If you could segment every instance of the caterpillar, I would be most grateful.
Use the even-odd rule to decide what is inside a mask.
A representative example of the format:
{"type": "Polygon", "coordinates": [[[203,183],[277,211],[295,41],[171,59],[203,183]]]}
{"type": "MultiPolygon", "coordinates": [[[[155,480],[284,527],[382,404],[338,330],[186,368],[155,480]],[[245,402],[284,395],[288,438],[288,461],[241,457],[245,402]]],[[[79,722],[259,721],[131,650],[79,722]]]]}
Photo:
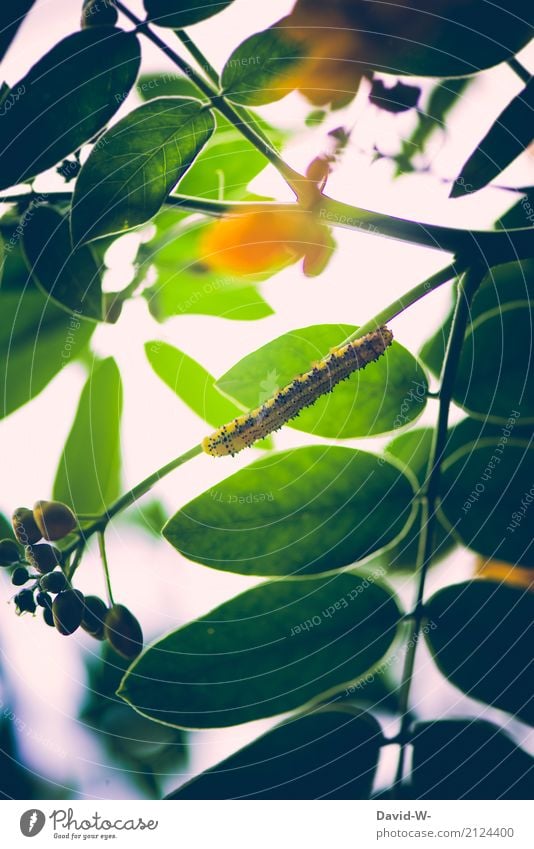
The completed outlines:
{"type": "Polygon", "coordinates": [[[202,441],[202,448],[207,454],[217,457],[235,454],[280,428],[290,420],[298,416],[303,409],[314,404],[317,399],[332,390],[337,384],[351,376],[351,374],[379,358],[393,341],[393,334],[385,325],[359,339],[337,348],[333,348],[328,356],[313,364],[311,370],[298,376],[259,407],[240,416],[219,428],[202,441]]]}

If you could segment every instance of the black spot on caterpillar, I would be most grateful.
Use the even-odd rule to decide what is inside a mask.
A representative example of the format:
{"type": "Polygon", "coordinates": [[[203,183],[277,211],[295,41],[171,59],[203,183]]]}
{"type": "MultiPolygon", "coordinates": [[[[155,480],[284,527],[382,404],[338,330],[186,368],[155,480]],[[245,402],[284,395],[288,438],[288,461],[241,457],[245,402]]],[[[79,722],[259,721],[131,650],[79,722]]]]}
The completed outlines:
{"type": "Polygon", "coordinates": [[[376,361],[393,341],[393,334],[385,325],[353,342],[331,350],[330,354],[314,364],[308,372],[300,375],[276,393],[259,407],[222,426],[202,441],[202,448],[206,453],[216,457],[229,455],[233,455],[280,428],[286,423],[297,416],[305,408],[314,404],[319,397],[331,391],[333,387],[370,363],[376,361]]]}

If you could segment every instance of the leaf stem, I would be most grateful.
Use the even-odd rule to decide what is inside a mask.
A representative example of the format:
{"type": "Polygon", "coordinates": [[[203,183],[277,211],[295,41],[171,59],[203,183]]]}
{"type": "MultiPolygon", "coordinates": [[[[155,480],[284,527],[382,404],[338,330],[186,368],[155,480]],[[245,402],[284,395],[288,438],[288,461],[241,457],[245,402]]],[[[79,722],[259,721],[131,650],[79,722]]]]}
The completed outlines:
{"type": "Polygon", "coordinates": [[[212,106],[227,118],[245,138],[253,144],[276,168],[297,197],[303,183],[307,182],[305,178],[289,166],[280,156],[273,147],[257,134],[253,127],[244,122],[237,112],[211,84],[207,81],[184,59],[178,54],[150,28],[148,21],[142,21],[119,0],[115,0],[115,6],[135,25],[137,30],[155,44],[194,84],[204,96],[208,98],[212,106]]]}
{"type": "MultiPolygon", "coordinates": [[[[212,83],[219,89],[220,85],[219,74],[189,35],[184,29],[179,29],[174,31],[179,39],[212,83]]],[[[274,149],[276,149],[272,142],[264,132],[252,112],[245,108],[239,105],[233,104],[233,111],[240,117],[242,121],[251,125],[258,136],[262,139],[263,143],[274,149]]]]}
{"type": "MultiPolygon", "coordinates": [[[[313,209],[326,226],[340,227],[394,239],[410,244],[424,246],[457,254],[465,267],[469,264],[468,260],[471,255],[483,256],[488,266],[533,257],[534,227],[490,231],[464,230],[402,219],[385,215],[349,205],[322,196],[322,203],[313,209]]],[[[165,205],[214,217],[245,214],[263,209],[281,212],[295,212],[300,208],[296,202],[250,201],[218,201],[175,194],[167,197],[165,205]]],[[[71,202],[73,196],[71,192],[50,192],[45,195],[50,203],[71,202]]],[[[0,196],[0,203],[16,203],[32,197],[32,192],[0,196]]]]}
{"type": "Polygon", "coordinates": [[[458,264],[452,263],[439,271],[407,292],[400,298],[395,300],[369,320],[343,341],[341,345],[347,344],[358,339],[382,326],[393,319],[430,292],[449,281],[463,270],[458,264]]]}
{"type": "Polygon", "coordinates": [[[506,61],[511,70],[515,72],[522,82],[526,84],[530,83],[532,76],[528,69],[513,56],[506,61]]]}
{"type": "Polygon", "coordinates": [[[110,607],[113,607],[115,603],[113,597],[106,549],[105,540],[105,536],[103,531],[98,531],[98,541],[100,554],[104,572],[108,599],[110,607]]]}
{"type": "MultiPolygon", "coordinates": [[[[482,265],[474,265],[466,271],[459,283],[457,300],[442,370],[438,418],[431,447],[427,474],[422,489],[421,527],[418,550],[416,574],[419,578],[416,603],[413,613],[413,623],[410,631],[399,697],[401,724],[399,735],[401,740],[405,740],[410,724],[409,699],[414,670],[416,651],[424,614],[424,594],[427,573],[434,553],[434,534],[437,518],[437,508],[441,479],[441,467],[447,440],[449,410],[462,348],[470,313],[471,302],[484,276],[485,270],[482,265]]],[[[403,742],[400,751],[394,787],[398,789],[405,771],[407,748],[403,742]]]]}

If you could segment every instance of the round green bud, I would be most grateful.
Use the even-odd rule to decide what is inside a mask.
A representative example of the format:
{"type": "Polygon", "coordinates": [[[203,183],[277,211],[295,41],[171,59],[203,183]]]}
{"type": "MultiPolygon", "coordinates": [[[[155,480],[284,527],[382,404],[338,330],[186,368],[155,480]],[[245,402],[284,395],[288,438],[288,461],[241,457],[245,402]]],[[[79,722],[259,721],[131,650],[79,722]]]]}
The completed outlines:
{"type": "Polygon", "coordinates": [[[0,566],[9,566],[19,561],[20,559],[19,548],[16,542],[10,539],[4,539],[0,541],[0,566]]]}
{"type": "Polygon", "coordinates": [[[33,513],[29,508],[21,507],[15,510],[13,514],[12,521],[13,529],[16,537],[19,542],[24,545],[29,545],[37,542],[41,539],[42,534],[34,518],[33,513]]]}
{"type": "Polygon", "coordinates": [[[50,592],[55,594],[63,591],[67,589],[69,585],[66,577],[62,571],[54,571],[44,575],[39,582],[40,586],[43,591],[50,592]]]}
{"type": "Polygon", "coordinates": [[[114,26],[118,18],[118,13],[111,0],[84,0],[81,18],[81,25],[82,29],[97,26],[114,26]]]}
{"type": "Polygon", "coordinates": [[[32,567],[42,574],[52,572],[61,561],[61,553],[54,547],[44,543],[27,546],[25,550],[26,558],[32,567]]]}
{"type": "Polygon", "coordinates": [[[92,636],[97,639],[102,640],[105,638],[104,627],[105,619],[108,612],[108,609],[105,603],[101,598],[94,596],[85,596],[85,608],[81,624],[83,629],[92,636]]]}
{"type": "Polygon", "coordinates": [[[12,583],[16,586],[22,586],[27,582],[29,578],[29,573],[25,566],[20,566],[15,568],[12,574],[11,579],[12,583]]]}
{"type": "Polygon", "coordinates": [[[57,630],[63,635],[69,635],[75,632],[80,625],[82,620],[84,609],[84,596],[80,591],[69,589],[57,595],[52,604],[52,608],[54,623],[57,630]]]}
{"type": "Polygon", "coordinates": [[[35,599],[37,603],[40,607],[47,608],[52,608],[52,598],[48,593],[44,592],[37,592],[35,599]]]}
{"type": "Polygon", "coordinates": [[[36,609],[36,606],[32,590],[26,589],[28,590],[23,590],[15,596],[15,601],[18,613],[29,612],[34,613],[36,609]]]}
{"type": "Polygon", "coordinates": [[[109,643],[119,654],[128,659],[133,659],[142,651],[143,645],[143,636],[141,627],[138,621],[128,609],[122,605],[114,605],[108,612],[105,619],[105,636],[109,643]]]}
{"type": "Polygon", "coordinates": [[[77,527],[77,523],[76,518],[68,506],[62,502],[52,501],[39,501],[34,505],[33,512],[33,517],[43,537],[50,541],[61,539],[66,536],[77,527]]]}
{"type": "Polygon", "coordinates": [[[52,627],[56,626],[55,625],[54,620],[53,613],[51,608],[46,607],[43,611],[43,618],[46,624],[52,627]]]}

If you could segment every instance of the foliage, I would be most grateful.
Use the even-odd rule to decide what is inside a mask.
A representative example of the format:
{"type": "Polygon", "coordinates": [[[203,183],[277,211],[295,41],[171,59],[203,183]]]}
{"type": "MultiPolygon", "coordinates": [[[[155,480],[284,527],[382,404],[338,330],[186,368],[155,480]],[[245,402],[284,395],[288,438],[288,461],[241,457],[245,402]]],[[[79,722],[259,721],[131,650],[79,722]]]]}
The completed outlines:
{"type": "MultiPolygon", "coordinates": [[[[165,793],[161,774],[184,763],[185,729],[221,728],[285,713],[283,721],[224,761],[170,793],[170,798],[371,798],[382,748],[397,742],[401,752],[396,778],[383,795],[401,798],[528,798],[532,758],[497,725],[475,718],[419,720],[411,695],[417,645],[423,635],[442,677],[472,701],[475,714],[489,705],[526,724],[533,724],[532,645],[534,558],[528,513],[534,500],[532,336],[534,268],[532,187],[510,187],[512,207],[491,231],[461,229],[374,213],[328,196],[325,186],[352,140],[346,108],[356,96],[388,122],[413,118],[391,158],[398,175],[417,171],[436,129],[447,133],[450,113],[477,75],[505,61],[522,80],[522,89],[499,111],[452,181],[450,201],[485,190],[532,142],[532,79],[514,56],[531,38],[523,0],[497,5],[478,0],[426,0],[404,7],[356,0],[298,0],[287,16],[232,48],[219,74],[184,29],[221,14],[221,28],[240,2],[144,0],[147,21],[143,23],[120,1],[102,20],[84,3],[83,26],[40,56],[19,81],[0,90],[1,283],[0,378],[2,419],[31,401],[75,359],[86,369],[86,380],[58,464],[50,500],[15,510],[14,532],[0,515],[7,571],[17,588],[16,612],[35,614],[66,636],[79,627],[105,644],[101,657],[89,665],[90,695],[82,712],[120,767],[136,771],[146,796],[165,793]],[[142,649],[142,628],[128,608],[114,600],[105,539],[110,524],[168,474],[203,452],[197,444],[122,494],[121,422],[124,391],[115,358],[99,358],[91,337],[101,324],[112,338],[124,304],[140,293],[149,318],[161,323],[187,315],[208,316],[202,336],[209,341],[209,322],[232,318],[236,334],[275,313],[260,284],[280,271],[319,277],[336,251],[336,227],[383,237],[444,251],[451,263],[371,317],[339,303],[340,323],[290,328],[215,374],[163,337],[154,321],[152,341],[130,337],[131,350],[144,344],[149,365],[177,398],[225,439],[251,415],[259,431],[286,387],[298,387],[301,374],[326,375],[329,351],[381,329],[437,287],[452,283],[452,312],[416,355],[397,341],[362,363],[352,345],[353,362],[340,386],[330,387],[288,424],[302,444],[276,452],[273,436],[257,442],[261,457],[236,470],[230,458],[213,487],[166,510],[155,500],[132,521],[196,565],[266,579],[142,649]],[[341,124],[322,139],[323,149],[300,174],[281,153],[290,132],[269,125],[254,109],[290,95],[318,107],[294,133],[316,133],[337,109],[341,124]],[[119,292],[106,291],[106,253],[125,232],[136,242],[135,273],[119,292]],[[84,597],[74,585],[91,537],[97,537],[108,598],[84,597]],[[452,584],[445,565],[429,598],[426,588],[427,571],[454,549],[467,562],[471,551],[480,558],[470,580],[452,584]],[[256,196],[249,184],[268,164],[275,168],[294,198],[290,202],[256,196]],[[163,50],[176,73],[138,74],[147,41],[163,50]],[[48,547],[36,518],[53,509],[70,520],[48,547]],[[417,601],[403,610],[393,588],[401,569],[417,601]],[[386,435],[383,453],[341,441],[386,435]],[[381,722],[383,708],[400,720],[398,737],[387,737],[381,722]],[[73,190],[38,192],[55,170],[73,190]],[[413,426],[423,411],[436,425],[413,426]],[[414,747],[410,770],[404,756],[414,747]]],[[[6,53],[32,3],[25,0],[16,18],[6,9],[0,13],[0,55],[6,53]]],[[[48,793],[17,768],[1,794],[48,793]]],[[[8,759],[17,753],[11,728],[0,727],[8,759]]],[[[147,440],[159,411],[147,410],[147,440]]]]}

